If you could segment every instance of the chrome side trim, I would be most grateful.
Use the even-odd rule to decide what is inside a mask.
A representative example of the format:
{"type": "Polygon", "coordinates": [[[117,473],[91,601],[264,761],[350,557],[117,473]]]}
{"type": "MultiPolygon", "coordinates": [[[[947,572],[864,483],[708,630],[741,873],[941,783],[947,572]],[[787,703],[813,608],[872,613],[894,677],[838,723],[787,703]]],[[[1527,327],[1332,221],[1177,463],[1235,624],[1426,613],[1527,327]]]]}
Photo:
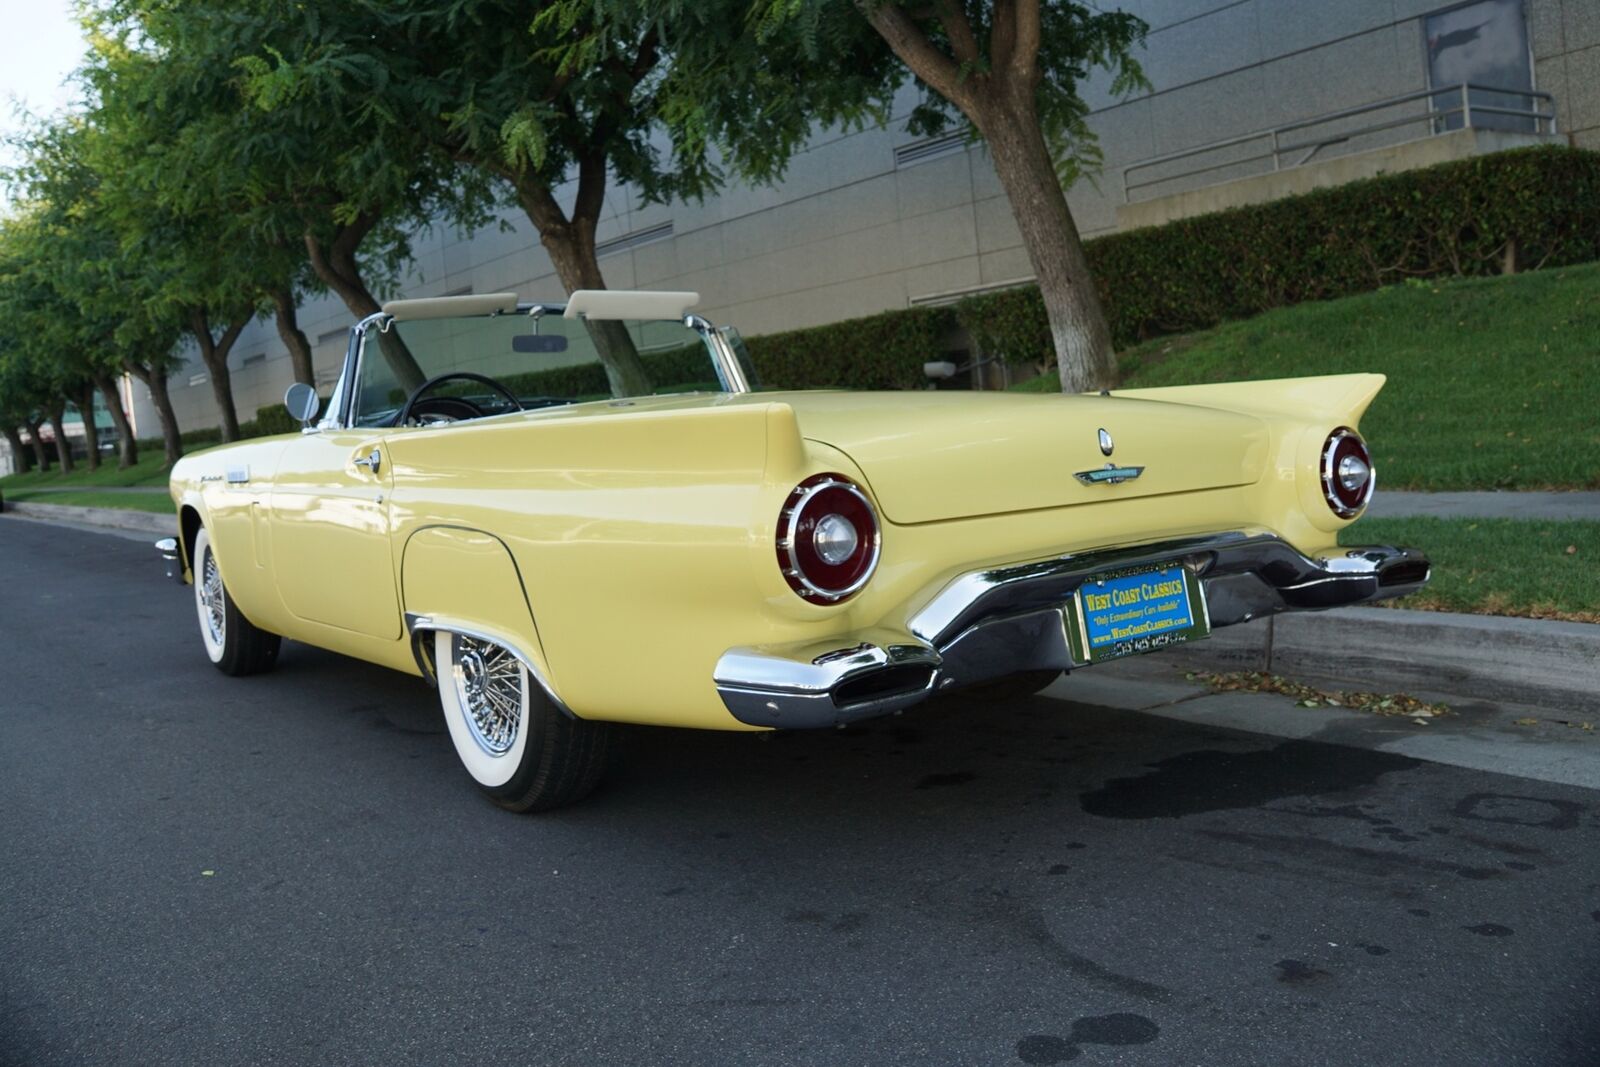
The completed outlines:
{"type": "Polygon", "coordinates": [[[1027,670],[1080,668],[1089,665],[1075,652],[1068,612],[1074,610],[1076,589],[1095,574],[1128,567],[1180,563],[1198,577],[1212,628],[1286,611],[1323,609],[1403,595],[1424,586],[1430,574],[1427,558],[1414,550],[1384,546],[1353,547],[1337,555],[1309,558],[1272,532],[1241,530],[1086,551],[970,572],[945,583],[900,627],[891,625],[794,645],[731,648],[718,661],[712,677],[729,712],[748,725],[791,728],[835,725],[909,707],[941,689],[963,686],[1027,670]]]}
{"type": "Polygon", "coordinates": [[[511,651],[555,706],[564,714],[571,718],[578,718],[558,695],[546,675],[521,646],[516,638],[498,630],[439,616],[406,611],[404,619],[411,644],[411,649],[425,680],[434,685],[439,684],[437,664],[433,662],[427,635],[440,631],[501,645],[511,651]]]}

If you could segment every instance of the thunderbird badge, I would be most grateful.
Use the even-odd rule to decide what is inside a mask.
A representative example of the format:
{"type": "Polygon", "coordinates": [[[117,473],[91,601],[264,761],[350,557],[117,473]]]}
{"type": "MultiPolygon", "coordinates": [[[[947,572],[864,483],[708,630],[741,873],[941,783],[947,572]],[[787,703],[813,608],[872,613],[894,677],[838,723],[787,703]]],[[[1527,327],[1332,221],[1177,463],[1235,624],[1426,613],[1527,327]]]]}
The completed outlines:
{"type": "Polygon", "coordinates": [[[1075,477],[1086,485],[1107,484],[1113,485],[1136,479],[1142,475],[1144,466],[1120,466],[1108,463],[1105,467],[1075,473],[1075,477]]]}

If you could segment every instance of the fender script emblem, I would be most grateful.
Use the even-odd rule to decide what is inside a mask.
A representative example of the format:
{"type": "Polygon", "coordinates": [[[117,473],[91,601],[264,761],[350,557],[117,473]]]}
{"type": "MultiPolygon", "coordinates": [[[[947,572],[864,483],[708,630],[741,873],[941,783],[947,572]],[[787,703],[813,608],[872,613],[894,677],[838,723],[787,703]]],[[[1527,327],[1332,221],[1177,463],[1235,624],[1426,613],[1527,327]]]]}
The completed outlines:
{"type": "Polygon", "coordinates": [[[1113,485],[1136,479],[1141,476],[1145,468],[1141,466],[1120,466],[1108,463],[1105,467],[1075,473],[1075,477],[1086,485],[1107,484],[1113,485]]]}

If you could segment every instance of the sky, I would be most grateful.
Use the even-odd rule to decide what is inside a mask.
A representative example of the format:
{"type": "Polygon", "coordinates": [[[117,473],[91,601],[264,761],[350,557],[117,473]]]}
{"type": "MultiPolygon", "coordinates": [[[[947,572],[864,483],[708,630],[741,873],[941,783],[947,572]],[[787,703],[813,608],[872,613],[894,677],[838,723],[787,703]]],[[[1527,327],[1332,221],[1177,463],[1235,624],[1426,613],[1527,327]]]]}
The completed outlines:
{"type": "MultiPolygon", "coordinates": [[[[0,133],[9,136],[22,127],[16,111],[19,104],[36,114],[57,114],[73,101],[74,93],[62,83],[79,62],[85,49],[68,0],[0,0],[0,23],[5,29],[0,35],[0,133]]],[[[9,164],[16,160],[9,150],[0,146],[0,161],[9,164]]],[[[0,188],[0,204],[6,194],[0,188]]]]}

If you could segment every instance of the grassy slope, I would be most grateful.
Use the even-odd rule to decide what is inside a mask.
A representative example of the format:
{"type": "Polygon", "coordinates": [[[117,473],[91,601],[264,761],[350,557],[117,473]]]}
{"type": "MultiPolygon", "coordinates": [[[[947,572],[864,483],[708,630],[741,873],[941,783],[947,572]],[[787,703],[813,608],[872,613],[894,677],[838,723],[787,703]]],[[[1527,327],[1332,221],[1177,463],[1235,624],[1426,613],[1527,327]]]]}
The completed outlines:
{"type": "Polygon", "coordinates": [[[77,487],[164,486],[168,480],[168,471],[164,464],[164,455],[159,449],[142,451],[138,464],[127,470],[118,470],[114,456],[103,459],[99,471],[91,472],[81,464],[69,475],[62,475],[54,464],[49,471],[41,472],[37,471],[0,477],[0,488],[11,498],[13,491],[31,488],[77,487]]]}
{"type": "Polygon", "coordinates": [[[1339,540],[1344,544],[1380,543],[1418,546],[1427,552],[1434,566],[1432,581],[1421,593],[1394,603],[1400,607],[1565,619],[1600,623],[1600,523],[1577,521],[1545,521],[1415,518],[1411,519],[1362,519],[1343,531],[1339,540]]]}
{"type": "Polygon", "coordinates": [[[1507,488],[1600,488],[1600,263],[1500,278],[1407,284],[1334,301],[1302,304],[1186,336],[1157,339],[1124,352],[1120,357],[1125,386],[1155,386],[1363,371],[1384,372],[1390,380],[1360,424],[1376,455],[1381,487],[1444,490],[1507,488]]]}

